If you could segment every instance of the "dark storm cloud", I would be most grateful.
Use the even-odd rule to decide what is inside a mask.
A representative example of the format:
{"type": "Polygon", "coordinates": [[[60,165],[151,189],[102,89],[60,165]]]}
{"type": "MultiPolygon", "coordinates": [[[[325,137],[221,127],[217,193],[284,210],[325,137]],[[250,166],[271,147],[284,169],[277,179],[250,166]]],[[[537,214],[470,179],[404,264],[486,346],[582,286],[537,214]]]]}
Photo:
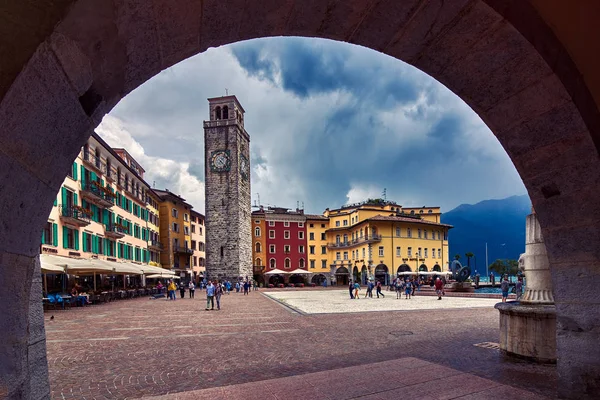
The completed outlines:
{"type": "MultiPolygon", "coordinates": [[[[417,85],[398,78],[403,74],[400,68],[389,68],[381,63],[383,56],[376,63],[357,56],[351,47],[343,46],[336,42],[321,40],[317,41],[298,38],[287,38],[283,43],[281,39],[271,39],[243,42],[232,45],[232,52],[241,66],[251,76],[269,80],[275,84],[279,75],[281,88],[301,98],[307,98],[319,94],[342,90],[347,91],[364,101],[376,101],[381,108],[390,108],[400,103],[413,102],[418,94],[417,85]]],[[[368,52],[372,50],[361,49],[361,52],[368,52]]]]}

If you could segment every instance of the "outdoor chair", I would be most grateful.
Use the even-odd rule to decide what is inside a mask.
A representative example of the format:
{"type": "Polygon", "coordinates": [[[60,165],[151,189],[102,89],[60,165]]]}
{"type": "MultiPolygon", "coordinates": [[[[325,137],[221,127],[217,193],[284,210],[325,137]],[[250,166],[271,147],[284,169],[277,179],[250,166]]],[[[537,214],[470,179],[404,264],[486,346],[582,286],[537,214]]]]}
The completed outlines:
{"type": "Polygon", "coordinates": [[[60,294],[56,294],[55,297],[56,301],[56,305],[63,309],[64,311],[65,307],[65,302],[61,295],[60,294]]]}
{"type": "Polygon", "coordinates": [[[56,309],[57,303],[57,301],[54,294],[48,294],[47,298],[48,298],[46,305],[48,308],[53,307],[51,308],[56,309]]]}

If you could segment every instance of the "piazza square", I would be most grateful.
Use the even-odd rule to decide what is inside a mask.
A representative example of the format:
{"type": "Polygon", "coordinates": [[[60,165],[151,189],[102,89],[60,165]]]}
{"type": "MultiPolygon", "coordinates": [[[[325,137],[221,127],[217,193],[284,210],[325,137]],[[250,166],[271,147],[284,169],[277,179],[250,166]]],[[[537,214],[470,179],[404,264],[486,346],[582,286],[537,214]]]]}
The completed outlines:
{"type": "Polygon", "coordinates": [[[493,309],[499,300],[491,298],[454,297],[446,296],[440,301],[432,294],[420,296],[418,291],[410,299],[406,299],[403,293],[401,299],[396,299],[396,292],[384,290],[382,297],[378,298],[374,292],[372,298],[364,298],[365,291],[363,287],[359,299],[350,299],[348,290],[327,290],[311,291],[309,296],[306,291],[295,290],[277,291],[265,291],[265,295],[293,309],[306,314],[352,313],[363,312],[401,311],[420,311],[473,308],[480,308],[493,309]]]}

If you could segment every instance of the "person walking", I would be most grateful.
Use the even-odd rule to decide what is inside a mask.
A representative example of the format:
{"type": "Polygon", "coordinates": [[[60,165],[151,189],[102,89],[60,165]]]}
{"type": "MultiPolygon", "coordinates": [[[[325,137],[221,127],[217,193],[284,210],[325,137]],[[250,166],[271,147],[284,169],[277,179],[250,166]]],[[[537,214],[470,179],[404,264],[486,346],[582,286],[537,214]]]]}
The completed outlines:
{"type": "Polygon", "coordinates": [[[354,297],[355,299],[359,299],[359,295],[360,285],[358,282],[355,282],[354,285],[354,297]]]}
{"type": "Polygon", "coordinates": [[[354,299],[353,291],[354,287],[353,283],[352,282],[351,280],[349,283],[349,291],[350,299],[354,299]]]}
{"type": "Polygon", "coordinates": [[[382,286],[380,281],[377,281],[376,287],[376,291],[377,297],[378,299],[380,295],[384,298],[385,297],[381,290],[382,286]]]}
{"type": "Polygon", "coordinates": [[[516,295],[516,300],[519,302],[523,292],[523,282],[522,277],[519,277],[518,280],[515,285],[516,295]]]}
{"type": "Polygon", "coordinates": [[[228,279],[225,284],[226,290],[226,294],[230,294],[230,293],[232,286],[230,281],[228,279]]]}
{"type": "Polygon", "coordinates": [[[405,299],[409,299],[411,298],[412,288],[412,284],[411,280],[407,279],[405,283],[405,299]]]}
{"type": "Polygon", "coordinates": [[[190,281],[189,284],[189,298],[194,298],[195,290],[195,285],[193,281],[190,281]]]}
{"type": "Polygon", "coordinates": [[[180,295],[181,299],[183,299],[185,295],[185,284],[182,282],[181,281],[179,285],[180,295]]]}
{"type": "Polygon", "coordinates": [[[443,287],[444,286],[443,283],[439,277],[435,280],[435,282],[434,284],[436,292],[438,296],[438,300],[440,300],[442,299],[443,287]]]}
{"type": "Polygon", "coordinates": [[[176,286],[173,280],[169,281],[168,289],[168,293],[169,299],[174,301],[176,300],[176,296],[175,292],[176,290],[176,286]]]}
{"type": "Polygon", "coordinates": [[[215,289],[215,296],[217,308],[217,310],[220,310],[221,309],[220,304],[221,296],[223,292],[223,287],[220,281],[216,284],[215,289]]]}
{"type": "Polygon", "coordinates": [[[508,277],[505,275],[501,283],[502,298],[502,302],[506,302],[508,295],[509,290],[509,286],[508,277]]]}
{"type": "Polygon", "coordinates": [[[402,289],[402,282],[400,278],[397,278],[395,284],[395,288],[397,296],[397,299],[401,299],[402,289]]]}
{"type": "Polygon", "coordinates": [[[244,293],[244,295],[248,295],[249,294],[250,282],[246,280],[243,285],[244,293]]]}
{"type": "Polygon", "coordinates": [[[213,282],[209,280],[206,287],[206,294],[207,298],[206,311],[210,310],[214,310],[214,304],[215,286],[211,283],[213,282]]]}

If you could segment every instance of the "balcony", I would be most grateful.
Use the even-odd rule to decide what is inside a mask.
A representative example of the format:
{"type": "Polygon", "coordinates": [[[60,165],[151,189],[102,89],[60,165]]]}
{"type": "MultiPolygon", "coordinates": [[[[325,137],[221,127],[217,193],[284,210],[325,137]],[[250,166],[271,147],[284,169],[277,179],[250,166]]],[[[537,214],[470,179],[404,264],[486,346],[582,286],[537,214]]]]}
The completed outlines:
{"type": "Polygon", "coordinates": [[[382,235],[370,235],[372,236],[367,236],[349,241],[344,242],[340,242],[328,243],[327,247],[330,249],[335,249],[348,248],[364,244],[368,244],[380,242],[382,239],[382,235]]]}
{"type": "Polygon", "coordinates": [[[60,214],[60,218],[64,223],[72,226],[81,227],[89,225],[91,216],[91,211],[85,209],[79,206],[59,205],[60,214]]]}
{"type": "Polygon", "coordinates": [[[185,254],[189,255],[193,254],[193,250],[187,247],[175,246],[173,247],[173,251],[174,253],[185,254]]]}
{"type": "Polygon", "coordinates": [[[104,187],[99,183],[95,181],[87,182],[83,185],[82,184],[81,196],[88,201],[97,205],[104,208],[111,208],[114,204],[114,195],[109,189],[104,187]]]}
{"type": "Polygon", "coordinates": [[[157,251],[161,251],[163,250],[163,246],[161,242],[159,241],[154,240],[150,240],[149,242],[148,240],[148,245],[149,249],[157,251]]]}
{"type": "Polygon", "coordinates": [[[105,228],[105,234],[106,236],[111,238],[118,239],[123,238],[128,231],[127,227],[123,225],[116,223],[114,224],[109,224],[104,226],[105,228]]]}
{"type": "Polygon", "coordinates": [[[106,174],[107,170],[107,166],[106,163],[103,163],[100,158],[88,152],[84,152],[83,159],[84,164],[89,167],[93,169],[97,172],[101,174],[106,174]]]}

